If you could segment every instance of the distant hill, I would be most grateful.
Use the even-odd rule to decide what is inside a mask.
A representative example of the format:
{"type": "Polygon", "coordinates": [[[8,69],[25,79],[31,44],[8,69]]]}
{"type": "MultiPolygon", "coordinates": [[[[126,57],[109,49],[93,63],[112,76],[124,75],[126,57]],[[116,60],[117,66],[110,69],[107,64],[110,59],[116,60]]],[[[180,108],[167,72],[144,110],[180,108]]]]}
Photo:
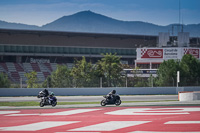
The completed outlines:
{"type": "MultiPolygon", "coordinates": [[[[139,21],[122,21],[118,20],[99,14],[89,11],[83,11],[72,15],[66,16],[64,16],[52,22],[47,24],[40,27],[31,25],[13,23],[3,22],[5,21],[0,21],[0,28],[19,29],[43,30],[60,31],[82,32],[99,33],[106,33],[123,34],[127,34],[148,35],[158,35],[159,32],[167,32],[172,31],[172,25],[176,24],[172,24],[167,26],[161,26],[150,23],[143,22],[139,21]]],[[[184,31],[186,32],[190,32],[190,36],[196,37],[200,37],[200,24],[191,24],[189,25],[184,25],[184,31]]],[[[174,29],[174,33],[178,33],[176,29],[174,29]]]]}
{"type": "Polygon", "coordinates": [[[40,30],[41,27],[36,26],[32,25],[29,25],[17,23],[11,23],[3,21],[0,20],[0,28],[11,29],[29,29],[40,30]]]}

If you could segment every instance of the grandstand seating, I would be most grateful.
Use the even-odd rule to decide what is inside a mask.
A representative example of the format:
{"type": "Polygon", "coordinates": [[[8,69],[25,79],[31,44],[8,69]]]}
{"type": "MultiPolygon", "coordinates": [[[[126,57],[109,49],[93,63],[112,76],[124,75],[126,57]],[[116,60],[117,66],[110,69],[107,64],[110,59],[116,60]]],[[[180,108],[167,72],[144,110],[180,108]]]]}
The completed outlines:
{"type": "Polygon", "coordinates": [[[6,65],[8,69],[9,72],[15,72],[16,70],[14,63],[9,63],[11,62],[7,63],[6,64],[6,65]]]}
{"type": "Polygon", "coordinates": [[[46,78],[51,74],[48,72],[43,72],[43,74],[46,80],[46,78]]]}
{"type": "MultiPolygon", "coordinates": [[[[0,63],[0,72],[2,72],[8,75],[8,77],[12,82],[19,83],[21,79],[24,84],[27,79],[25,76],[25,73],[28,73],[32,71],[36,71],[37,73],[37,77],[39,81],[39,82],[43,82],[50,74],[51,76],[51,72],[55,71],[57,68],[57,63],[16,63],[8,62],[4,63],[0,63]]],[[[71,68],[72,66],[72,64],[68,64],[71,68]]],[[[66,64],[62,64],[65,65],[67,65],[66,64]]]]}
{"type": "Polygon", "coordinates": [[[50,63],[44,63],[44,67],[45,65],[52,73],[53,69],[54,68],[52,68],[50,63]]]}
{"type": "Polygon", "coordinates": [[[1,68],[4,72],[9,70],[8,69],[8,68],[6,64],[4,63],[0,63],[1,68]]]}
{"type": "Polygon", "coordinates": [[[24,68],[24,69],[26,72],[30,72],[34,70],[33,69],[30,63],[24,63],[22,64],[24,68]]]}
{"type": "Polygon", "coordinates": [[[21,63],[14,63],[16,70],[16,71],[20,72],[24,72],[23,65],[22,67],[21,63]]]}
{"type": "Polygon", "coordinates": [[[31,64],[33,71],[38,72],[40,72],[40,68],[38,64],[39,63],[31,63],[31,64]]]}
{"type": "Polygon", "coordinates": [[[45,76],[44,76],[43,72],[37,72],[37,77],[39,81],[39,82],[43,82],[45,80],[45,76]]]}
{"type": "Polygon", "coordinates": [[[24,76],[26,72],[18,72],[20,77],[22,80],[22,81],[26,81],[28,79],[24,76]]]}
{"type": "Polygon", "coordinates": [[[17,82],[21,81],[20,80],[20,77],[18,72],[17,71],[13,71],[11,72],[10,72],[13,79],[17,82]]]}
{"type": "Polygon", "coordinates": [[[50,65],[53,71],[55,71],[57,67],[57,63],[50,63],[50,65]]]}

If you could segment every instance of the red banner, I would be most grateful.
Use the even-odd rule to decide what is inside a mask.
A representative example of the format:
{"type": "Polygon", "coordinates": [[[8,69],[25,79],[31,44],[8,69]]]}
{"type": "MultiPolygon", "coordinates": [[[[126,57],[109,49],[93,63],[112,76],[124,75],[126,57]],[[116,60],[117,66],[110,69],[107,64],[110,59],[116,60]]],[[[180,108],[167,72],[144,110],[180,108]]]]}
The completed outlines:
{"type": "Polygon", "coordinates": [[[141,58],[163,58],[163,49],[141,49],[141,58]]]}
{"type": "Polygon", "coordinates": [[[195,57],[198,58],[199,58],[199,49],[186,49],[188,48],[184,49],[184,56],[186,54],[190,54],[195,57]]]}

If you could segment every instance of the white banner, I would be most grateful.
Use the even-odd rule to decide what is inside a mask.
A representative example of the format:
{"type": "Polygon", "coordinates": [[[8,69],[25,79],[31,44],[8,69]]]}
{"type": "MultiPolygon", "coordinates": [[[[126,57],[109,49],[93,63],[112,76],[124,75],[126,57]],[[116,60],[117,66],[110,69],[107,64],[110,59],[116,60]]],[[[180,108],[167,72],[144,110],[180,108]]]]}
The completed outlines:
{"type": "Polygon", "coordinates": [[[182,59],[182,57],[186,54],[190,54],[199,59],[200,59],[200,49],[198,48],[193,48],[189,47],[183,48],[185,47],[180,48],[176,47],[172,47],[170,48],[137,48],[137,60],[150,60],[152,59],[157,60],[162,59],[166,60],[173,59],[180,59],[178,60],[182,59]]]}
{"type": "Polygon", "coordinates": [[[182,58],[181,53],[181,49],[179,48],[164,48],[163,51],[164,51],[164,55],[163,59],[169,60],[167,59],[181,59],[182,58]]]}

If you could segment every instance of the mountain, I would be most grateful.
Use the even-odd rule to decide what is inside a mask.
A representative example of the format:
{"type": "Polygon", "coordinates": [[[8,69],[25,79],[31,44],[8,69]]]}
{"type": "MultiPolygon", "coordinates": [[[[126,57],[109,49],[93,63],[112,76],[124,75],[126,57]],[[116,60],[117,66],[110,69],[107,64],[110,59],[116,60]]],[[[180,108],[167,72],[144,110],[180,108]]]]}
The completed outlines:
{"type": "MultiPolygon", "coordinates": [[[[167,32],[172,31],[172,25],[176,25],[177,24],[173,24],[166,26],[161,26],[150,23],[143,22],[139,21],[122,21],[118,20],[99,14],[89,11],[83,11],[72,15],[66,16],[64,16],[52,22],[42,26],[41,27],[30,25],[11,23],[0,21],[0,28],[21,29],[42,30],[61,31],[80,32],[101,33],[105,33],[124,34],[128,34],[147,35],[158,35],[159,32],[167,32]]],[[[184,32],[190,32],[190,36],[194,36],[195,37],[200,36],[200,24],[192,24],[188,25],[183,25],[184,29],[184,32]]],[[[177,32],[176,28],[175,30],[174,28],[174,32],[177,32]]]]}
{"type": "Polygon", "coordinates": [[[54,30],[65,31],[84,32],[103,33],[114,33],[133,34],[154,34],[154,35],[158,33],[157,31],[160,30],[158,31],[162,30],[161,27],[153,24],[141,22],[133,22],[121,21],[114,19],[98,14],[94,13],[90,11],[83,11],[69,16],[65,16],[51,23],[47,24],[43,26],[42,27],[43,30],[54,30]],[[151,31],[151,33],[148,32],[151,31]]]}

